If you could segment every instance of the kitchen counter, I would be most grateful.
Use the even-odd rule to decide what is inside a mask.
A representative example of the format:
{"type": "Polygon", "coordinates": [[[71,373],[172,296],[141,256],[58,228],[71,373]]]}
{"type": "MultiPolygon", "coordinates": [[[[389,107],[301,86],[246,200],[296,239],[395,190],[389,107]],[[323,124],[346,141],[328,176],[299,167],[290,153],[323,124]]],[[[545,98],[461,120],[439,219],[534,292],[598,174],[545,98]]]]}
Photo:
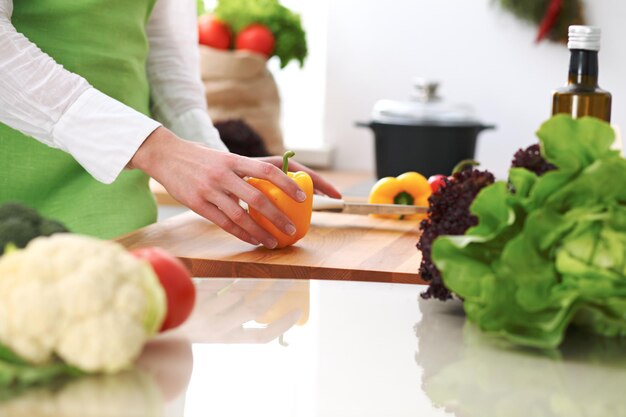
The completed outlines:
{"type": "Polygon", "coordinates": [[[585,335],[570,335],[561,350],[545,353],[510,349],[491,340],[465,322],[460,302],[423,301],[419,296],[425,287],[416,285],[304,280],[198,279],[198,302],[193,315],[183,328],[161,336],[149,343],[134,369],[120,375],[79,378],[53,390],[30,390],[15,398],[0,399],[0,416],[149,416],[153,417],[238,416],[306,417],[429,416],[489,417],[494,416],[622,416],[626,409],[624,343],[585,335]]]}

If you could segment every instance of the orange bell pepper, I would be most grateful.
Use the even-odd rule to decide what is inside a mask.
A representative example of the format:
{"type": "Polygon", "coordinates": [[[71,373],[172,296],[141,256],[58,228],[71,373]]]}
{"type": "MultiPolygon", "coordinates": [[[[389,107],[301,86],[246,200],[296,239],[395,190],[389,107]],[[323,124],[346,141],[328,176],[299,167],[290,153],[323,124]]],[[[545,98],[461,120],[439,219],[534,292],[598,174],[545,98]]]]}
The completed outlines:
{"type": "MultiPolygon", "coordinates": [[[[382,178],[373,186],[368,199],[368,203],[379,204],[401,204],[406,205],[429,206],[428,199],[432,193],[430,185],[425,177],[416,172],[407,172],[397,177],[386,177],[382,178]]],[[[427,217],[427,214],[404,215],[394,215],[386,214],[384,215],[374,215],[377,217],[397,219],[423,219],[427,217]]]]}
{"type": "Polygon", "coordinates": [[[278,243],[276,248],[283,248],[292,245],[306,235],[309,229],[312,213],[313,192],[314,190],[312,179],[307,173],[301,171],[295,172],[288,172],[288,159],[296,154],[291,151],[287,151],[283,157],[283,171],[298,184],[307,196],[306,200],[299,203],[294,200],[283,191],[272,183],[266,180],[255,178],[250,178],[246,181],[258,189],[280,210],[287,215],[294,225],[296,229],[295,235],[290,236],[284,233],[279,229],[257,210],[251,207],[249,209],[249,214],[255,221],[275,238],[278,243]]]}

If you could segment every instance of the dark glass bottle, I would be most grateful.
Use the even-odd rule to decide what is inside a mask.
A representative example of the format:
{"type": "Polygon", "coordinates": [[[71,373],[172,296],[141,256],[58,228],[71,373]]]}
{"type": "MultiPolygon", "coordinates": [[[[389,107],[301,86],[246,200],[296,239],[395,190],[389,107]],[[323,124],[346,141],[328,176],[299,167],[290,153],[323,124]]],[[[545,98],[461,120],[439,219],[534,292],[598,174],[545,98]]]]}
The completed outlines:
{"type": "Polygon", "coordinates": [[[570,26],[568,47],[571,52],[568,78],[568,82],[566,86],[556,90],[553,94],[553,101],[552,114],[565,113],[575,118],[586,116],[592,116],[610,122],[612,97],[610,93],[598,87],[598,53],[600,45],[600,28],[584,26],[570,26]]]}

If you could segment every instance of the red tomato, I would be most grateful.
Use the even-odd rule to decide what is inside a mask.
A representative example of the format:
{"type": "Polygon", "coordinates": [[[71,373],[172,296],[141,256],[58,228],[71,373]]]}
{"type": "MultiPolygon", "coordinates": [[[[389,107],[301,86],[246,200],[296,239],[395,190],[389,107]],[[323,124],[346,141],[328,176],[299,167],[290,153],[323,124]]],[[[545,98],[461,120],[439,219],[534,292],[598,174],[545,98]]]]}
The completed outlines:
{"type": "Polygon", "coordinates": [[[199,39],[199,43],[203,45],[219,49],[228,49],[231,44],[231,30],[226,24],[218,20],[211,15],[207,14],[199,17],[198,21],[199,39]]]}
{"type": "Polygon", "coordinates": [[[445,179],[448,178],[444,175],[434,175],[429,177],[428,181],[431,187],[432,192],[434,193],[438,191],[440,189],[446,186],[446,184],[445,179]]]}
{"type": "Polygon", "coordinates": [[[160,330],[163,331],[177,327],[183,323],[190,315],[193,309],[195,303],[196,291],[189,271],[181,261],[164,250],[157,247],[148,247],[132,250],[131,253],[137,258],[147,260],[151,265],[165,291],[167,300],[167,310],[165,319],[160,330]]]}
{"type": "Polygon", "coordinates": [[[236,49],[241,50],[247,50],[259,53],[269,57],[274,53],[275,39],[271,31],[266,26],[258,24],[252,24],[238,33],[235,42],[236,49]]]}

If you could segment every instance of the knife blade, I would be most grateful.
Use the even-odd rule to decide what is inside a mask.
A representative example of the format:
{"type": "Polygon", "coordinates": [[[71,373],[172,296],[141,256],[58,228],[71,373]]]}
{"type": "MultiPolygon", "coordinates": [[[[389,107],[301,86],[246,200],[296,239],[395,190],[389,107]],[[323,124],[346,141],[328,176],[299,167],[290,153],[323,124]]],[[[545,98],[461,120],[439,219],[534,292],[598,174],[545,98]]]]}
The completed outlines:
{"type": "Polygon", "coordinates": [[[337,212],[353,214],[390,214],[401,215],[422,214],[427,213],[429,207],[423,206],[402,205],[394,204],[377,204],[363,203],[347,202],[341,199],[334,199],[327,197],[318,195],[314,195],[313,200],[313,211],[322,211],[337,212]]]}

